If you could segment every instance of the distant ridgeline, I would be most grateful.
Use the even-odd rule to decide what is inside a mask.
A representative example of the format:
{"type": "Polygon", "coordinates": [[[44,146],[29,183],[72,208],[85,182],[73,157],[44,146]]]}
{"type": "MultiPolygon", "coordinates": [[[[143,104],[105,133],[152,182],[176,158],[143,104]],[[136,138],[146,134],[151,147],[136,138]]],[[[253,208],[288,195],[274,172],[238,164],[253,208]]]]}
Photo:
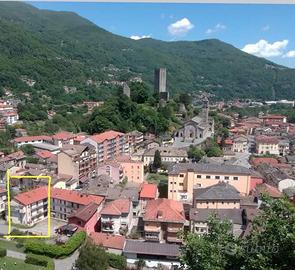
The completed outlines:
{"type": "Polygon", "coordinates": [[[74,103],[88,98],[97,99],[109,92],[111,88],[132,81],[144,81],[152,88],[154,73],[154,68],[165,67],[167,71],[167,87],[172,95],[178,92],[192,92],[203,91],[215,94],[216,98],[257,98],[265,99],[271,97],[290,99],[295,99],[295,70],[277,65],[267,60],[250,55],[230,45],[215,39],[191,42],[187,41],[167,42],[151,39],[134,40],[116,35],[106,31],[74,13],[40,10],[28,4],[15,2],[1,2],[0,8],[0,87],[2,96],[5,91],[11,91],[20,95],[25,92],[35,93],[39,97],[45,95],[53,98],[67,96],[67,102],[74,103]]]}

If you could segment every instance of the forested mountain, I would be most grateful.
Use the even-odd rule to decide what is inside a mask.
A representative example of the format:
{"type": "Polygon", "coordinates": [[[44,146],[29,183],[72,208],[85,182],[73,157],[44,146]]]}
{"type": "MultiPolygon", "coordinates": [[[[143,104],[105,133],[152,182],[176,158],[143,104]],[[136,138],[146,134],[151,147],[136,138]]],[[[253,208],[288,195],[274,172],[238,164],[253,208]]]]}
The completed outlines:
{"type": "Polygon", "coordinates": [[[167,42],[151,39],[133,40],[110,33],[74,13],[40,10],[26,3],[14,2],[0,2],[0,87],[9,88],[15,93],[31,92],[35,95],[62,98],[72,103],[79,102],[85,98],[98,99],[109,91],[109,81],[127,81],[135,77],[140,77],[152,87],[154,67],[166,67],[168,71],[168,88],[172,93],[185,92],[209,91],[220,98],[251,97],[270,99],[274,88],[277,98],[295,98],[295,69],[286,68],[275,64],[267,60],[247,54],[236,48],[219,40],[187,41],[167,42]],[[21,80],[22,76],[35,80],[36,84],[32,88],[21,80]],[[64,86],[76,87],[77,91],[71,95],[65,93],[64,86]]]}

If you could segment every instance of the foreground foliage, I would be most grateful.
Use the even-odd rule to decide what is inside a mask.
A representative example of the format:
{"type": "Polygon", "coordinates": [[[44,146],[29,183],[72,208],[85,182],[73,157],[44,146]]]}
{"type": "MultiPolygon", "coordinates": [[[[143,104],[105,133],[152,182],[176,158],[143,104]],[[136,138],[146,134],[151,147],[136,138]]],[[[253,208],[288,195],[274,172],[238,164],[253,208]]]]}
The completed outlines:
{"type": "Polygon", "coordinates": [[[264,196],[263,201],[261,214],[254,220],[252,232],[246,239],[239,239],[234,237],[231,233],[229,221],[220,221],[215,217],[211,217],[209,221],[209,233],[201,237],[191,233],[186,236],[186,243],[182,251],[181,263],[186,266],[188,270],[231,270],[235,269],[250,270],[265,269],[272,270],[295,270],[295,206],[286,199],[271,199],[264,196]]]}

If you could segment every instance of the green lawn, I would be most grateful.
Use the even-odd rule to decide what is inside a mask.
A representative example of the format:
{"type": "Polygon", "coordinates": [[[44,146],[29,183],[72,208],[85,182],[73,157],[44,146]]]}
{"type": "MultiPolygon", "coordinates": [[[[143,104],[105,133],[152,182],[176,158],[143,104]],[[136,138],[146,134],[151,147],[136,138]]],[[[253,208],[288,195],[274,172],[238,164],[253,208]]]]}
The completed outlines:
{"type": "Polygon", "coordinates": [[[22,260],[9,257],[3,257],[5,258],[0,258],[0,270],[1,268],[4,270],[34,270],[45,269],[42,267],[24,263],[24,261],[22,260]],[[3,264],[6,263],[6,265],[3,264]],[[16,266],[15,264],[16,262],[16,266]]]}
{"type": "Polygon", "coordinates": [[[16,242],[11,240],[7,241],[9,240],[6,240],[0,239],[0,244],[1,248],[4,248],[8,250],[16,251],[20,252],[24,252],[24,248],[19,248],[16,246],[16,242]]]}
{"type": "Polygon", "coordinates": [[[166,181],[168,180],[168,176],[166,175],[161,174],[157,173],[149,173],[147,177],[147,181],[150,183],[159,184],[161,180],[162,181],[166,181]]]}

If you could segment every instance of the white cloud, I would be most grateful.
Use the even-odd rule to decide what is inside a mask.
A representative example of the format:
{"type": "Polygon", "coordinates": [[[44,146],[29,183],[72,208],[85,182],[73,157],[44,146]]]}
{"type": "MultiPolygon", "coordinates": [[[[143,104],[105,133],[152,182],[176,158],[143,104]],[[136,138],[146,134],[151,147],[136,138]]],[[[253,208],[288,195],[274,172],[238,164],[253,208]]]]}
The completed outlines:
{"type": "Polygon", "coordinates": [[[186,18],[182,18],[184,19],[179,20],[174,23],[173,23],[168,26],[168,30],[171,35],[179,36],[183,36],[184,35],[189,31],[194,28],[194,25],[186,18]]]}
{"type": "Polygon", "coordinates": [[[262,39],[257,42],[258,43],[252,44],[248,44],[241,50],[250,54],[253,54],[260,57],[271,57],[282,56],[289,42],[288,40],[277,41],[273,43],[269,43],[268,41],[262,39]]]}
{"type": "Polygon", "coordinates": [[[288,51],[284,56],[283,54],[283,58],[295,58],[295,50],[291,50],[293,51],[288,51]]]}
{"type": "Polygon", "coordinates": [[[146,38],[150,38],[152,36],[150,35],[144,35],[140,36],[136,35],[133,35],[129,37],[134,40],[138,40],[146,38]]]}
{"type": "Polygon", "coordinates": [[[219,32],[226,29],[226,26],[220,23],[216,24],[213,28],[210,28],[206,30],[206,34],[210,35],[210,34],[214,33],[219,32]]]}
{"type": "Polygon", "coordinates": [[[266,25],[261,28],[262,31],[266,31],[270,30],[270,26],[268,25],[266,25]]]}

